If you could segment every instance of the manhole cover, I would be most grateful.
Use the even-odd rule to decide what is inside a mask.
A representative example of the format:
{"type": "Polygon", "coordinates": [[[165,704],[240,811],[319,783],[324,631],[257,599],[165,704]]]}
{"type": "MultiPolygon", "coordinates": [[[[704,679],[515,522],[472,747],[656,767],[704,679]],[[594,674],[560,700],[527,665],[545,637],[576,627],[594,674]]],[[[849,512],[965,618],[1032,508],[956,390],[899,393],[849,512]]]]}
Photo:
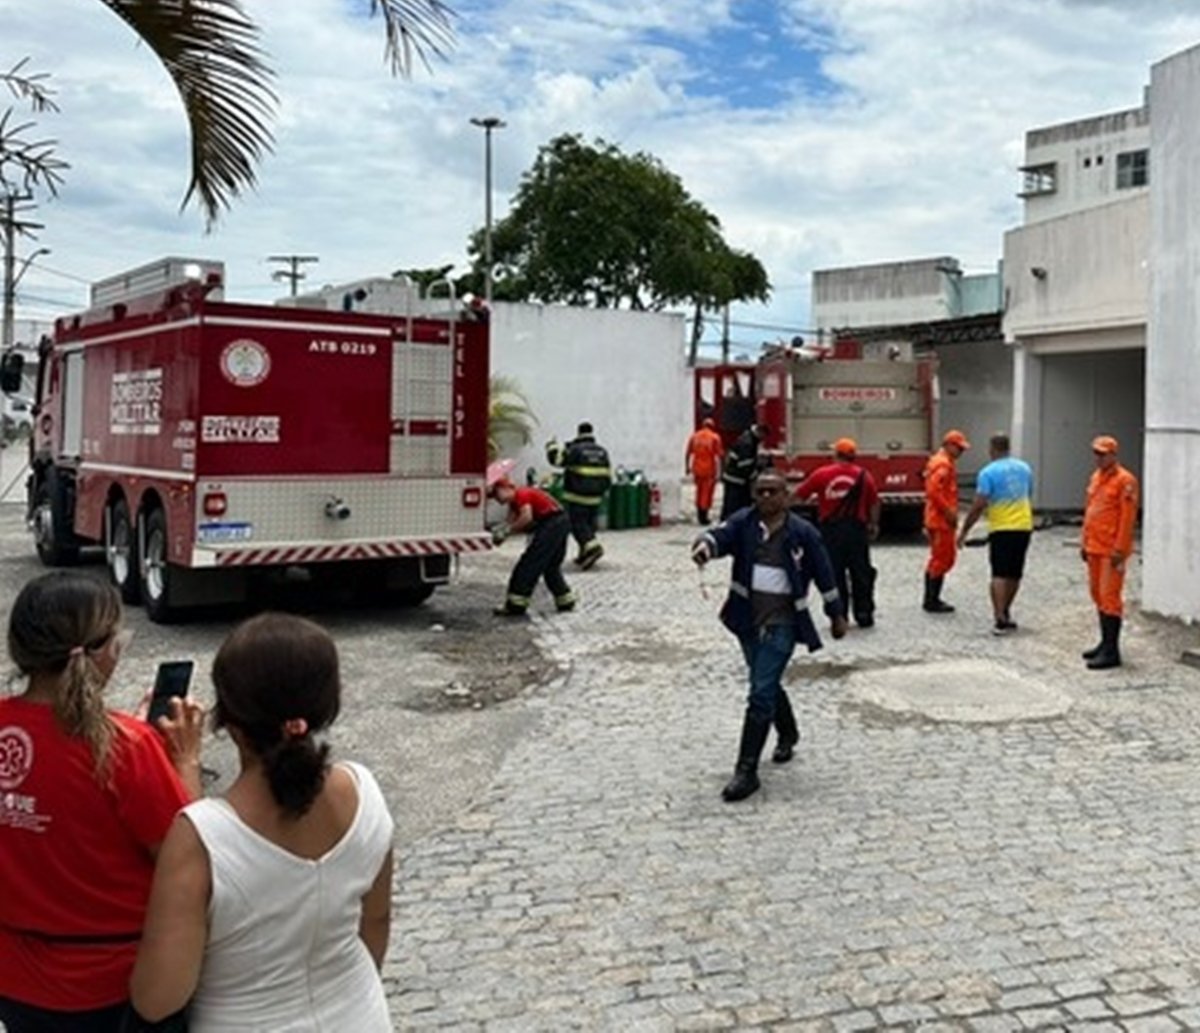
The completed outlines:
{"type": "Polygon", "coordinates": [[[948,722],[983,723],[1043,719],[1064,714],[1069,708],[1072,700],[1065,693],[1045,683],[1018,675],[993,661],[963,660],[910,665],[856,673],[848,683],[849,692],[859,700],[898,714],[920,715],[930,720],[948,722]]]}

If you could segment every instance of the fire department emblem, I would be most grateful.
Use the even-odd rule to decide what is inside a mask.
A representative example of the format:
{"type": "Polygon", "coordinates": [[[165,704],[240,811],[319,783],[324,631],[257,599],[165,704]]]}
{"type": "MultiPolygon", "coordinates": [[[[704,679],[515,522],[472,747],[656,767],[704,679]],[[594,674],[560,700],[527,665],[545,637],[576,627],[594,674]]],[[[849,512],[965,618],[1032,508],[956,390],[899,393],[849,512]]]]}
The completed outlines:
{"type": "Polygon", "coordinates": [[[220,364],[223,375],[233,384],[240,387],[251,387],[262,383],[270,373],[271,361],[270,356],[265,347],[253,339],[238,339],[227,345],[221,353],[220,364]]]}
{"type": "Polygon", "coordinates": [[[0,790],[11,790],[17,788],[27,776],[32,767],[34,750],[32,739],[24,729],[16,726],[8,726],[0,730],[0,790]]]}

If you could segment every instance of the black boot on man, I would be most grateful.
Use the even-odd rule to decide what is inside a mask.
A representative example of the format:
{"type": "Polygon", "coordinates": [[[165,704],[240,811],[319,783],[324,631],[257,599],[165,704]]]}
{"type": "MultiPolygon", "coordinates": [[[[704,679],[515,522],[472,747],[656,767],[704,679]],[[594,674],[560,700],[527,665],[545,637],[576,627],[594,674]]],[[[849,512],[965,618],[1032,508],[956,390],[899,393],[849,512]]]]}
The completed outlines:
{"type": "Polygon", "coordinates": [[[595,566],[604,553],[603,547],[599,541],[593,538],[581,547],[579,555],[574,562],[582,569],[588,570],[595,566]]]}
{"type": "Polygon", "coordinates": [[[1086,662],[1089,670],[1103,670],[1118,667],[1122,663],[1119,651],[1119,639],[1122,621],[1122,617],[1106,614],[1101,614],[1102,634],[1103,635],[1100,652],[1086,662]]]}
{"type": "Polygon", "coordinates": [[[748,712],[744,720],[738,758],[733,779],[723,788],[722,797],[727,802],[737,802],[750,796],[760,788],[760,781],[757,774],[758,763],[770,729],[771,722],[756,714],[748,712]]]}
{"type": "Polygon", "coordinates": [[[1100,641],[1093,647],[1081,653],[1082,658],[1086,660],[1091,660],[1100,655],[1104,648],[1104,615],[1098,612],[1098,618],[1101,636],[1100,641]]]}
{"type": "Polygon", "coordinates": [[[777,735],[776,745],[771,758],[772,762],[778,764],[786,763],[793,759],[795,747],[799,738],[797,724],[787,692],[780,688],[777,699],[774,723],[777,735]]]}
{"type": "Polygon", "coordinates": [[[945,577],[935,577],[925,574],[925,593],[923,608],[926,612],[935,613],[949,613],[955,610],[954,606],[941,600],[940,595],[945,577]]]}
{"type": "Polygon", "coordinates": [[[698,524],[702,526],[707,526],[710,524],[709,513],[708,509],[701,508],[697,507],[697,514],[698,524]]]}

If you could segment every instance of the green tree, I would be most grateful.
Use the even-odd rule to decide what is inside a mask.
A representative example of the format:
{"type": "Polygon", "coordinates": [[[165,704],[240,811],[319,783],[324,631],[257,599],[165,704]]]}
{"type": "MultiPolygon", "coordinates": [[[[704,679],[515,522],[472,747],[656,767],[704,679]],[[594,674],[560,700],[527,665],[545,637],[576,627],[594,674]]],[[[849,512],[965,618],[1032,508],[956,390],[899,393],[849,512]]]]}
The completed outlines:
{"type": "MultiPolygon", "coordinates": [[[[182,99],[191,135],[191,178],[182,205],[195,198],[210,226],[238,195],[254,185],[256,167],[273,144],[270,127],[277,101],[272,85],[273,73],[259,44],[259,29],[242,8],[241,0],[99,0],[126,23],[162,63],[182,99]]],[[[371,14],[382,14],[385,31],[385,55],[394,74],[408,75],[414,55],[427,65],[426,54],[441,55],[452,41],[451,11],[442,0],[369,0],[371,14]]],[[[0,161],[6,156],[0,140],[0,161]]]]}
{"type": "MultiPolygon", "coordinates": [[[[521,182],[510,213],[493,227],[494,296],[501,299],[555,301],[569,304],[656,310],[685,303],[702,309],[722,305],[731,300],[767,300],[770,288],[765,270],[752,254],[732,250],[722,237],[719,220],[686,192],[679,178],[648,154],[627,155],[601,140],[590,146],[577,135],[562,135],[543,146],[521,182]]],[[[484,232],[473,233],[469,248],[477,277],[481,272],[484,232]]]]}
{"type": "Polygon", "coordinates": [[[498,458],[504,445],[515,440],[524,445],[531,443],[533,426],[538,422],[530,407],[529,401],[514,378],[501,375],[494,375],[489,378],[488,442],[488,461],[498,458]]]}
{"type": "Polygon", "coordinates": [[[439,267],[413,268],[406,268],[398,269],[391,274],[393,278],[406,278],[412,286],[416,287],[421,296],[425,296],[433,285],[448,278],[453,266],[453,262],[439,267]]]}

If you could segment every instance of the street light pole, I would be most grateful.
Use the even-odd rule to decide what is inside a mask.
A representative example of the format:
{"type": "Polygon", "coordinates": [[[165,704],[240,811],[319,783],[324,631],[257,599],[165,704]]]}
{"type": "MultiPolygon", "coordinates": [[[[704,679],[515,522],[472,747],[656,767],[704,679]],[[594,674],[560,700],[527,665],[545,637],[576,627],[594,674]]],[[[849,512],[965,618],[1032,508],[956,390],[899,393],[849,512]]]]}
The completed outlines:
{"type": "Polygon", "coordinates": [[[484,129],[485,137],[485,298],[489,310],[492,303],[493,283],[492,240],[492,131],[505,127],[506,123],[497,117],[470,118],[471,124],[484,129]]]}

